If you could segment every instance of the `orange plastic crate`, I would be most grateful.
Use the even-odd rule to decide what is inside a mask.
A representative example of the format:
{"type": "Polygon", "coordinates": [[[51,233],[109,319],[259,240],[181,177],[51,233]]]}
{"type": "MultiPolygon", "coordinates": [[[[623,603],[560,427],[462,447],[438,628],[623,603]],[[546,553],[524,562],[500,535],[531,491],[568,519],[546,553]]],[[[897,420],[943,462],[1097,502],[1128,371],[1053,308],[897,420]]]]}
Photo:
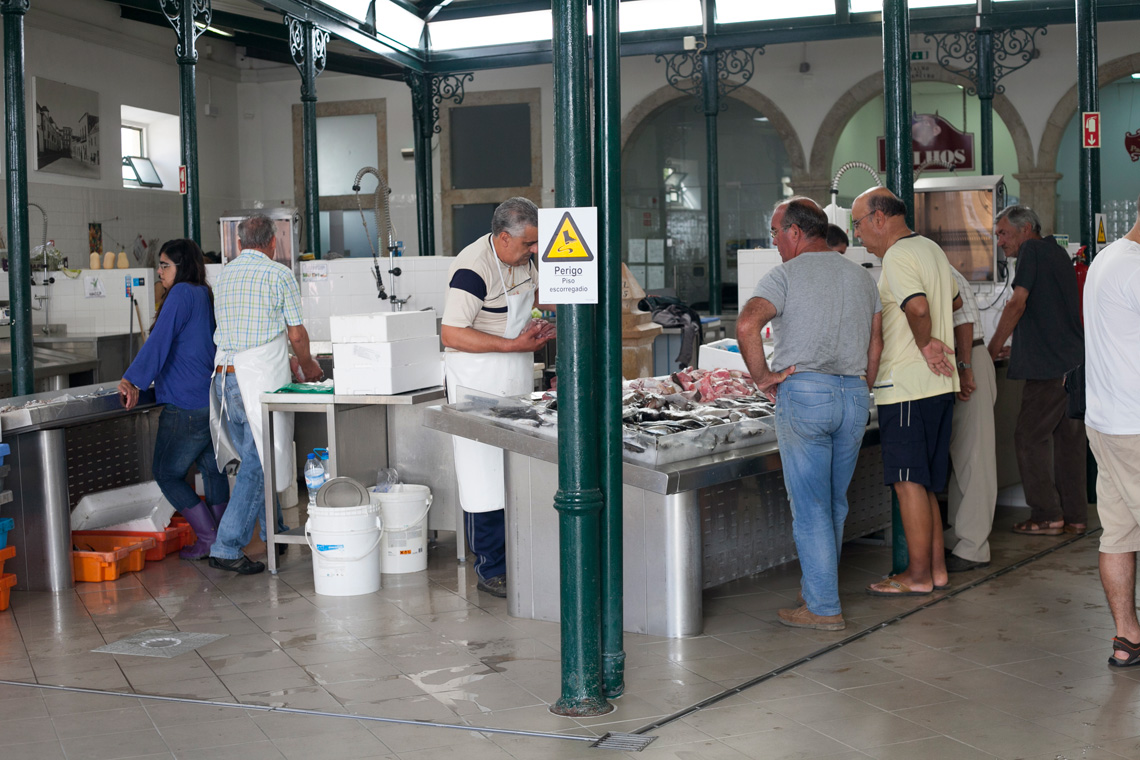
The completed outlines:
{"type": "Polygon", "coordinates": [[[17,583],[17,578],[15,574],[0,574],[0,611],[4,611],[8,609],[10,601],[10,594],[11,588],[17,583]]]}
{"type": "Polygon", "coordinates": [[[183,546],[188,546],[194,544],[197,540],[196,534],[186,519],[177,513],[172,517],[171,526],[183,526],[189,531],[188,535],[184,540],[183,546]]]}
{"type": "Polygon", "coordinates": [[[149,532],[115,531],[73,531],[73,543],[77,544],[77,539],[89,536],[120,537],[136,539],[146,537],[153,538],[156,546],[145,553],[145,561],[160,561],[170,554],[194,542],[193,531],[187,523],[172,524],[163,531],[149,532]]]}
{"type": "Polygon", "coordinates": [[[132,538],[120,536],[73,536],[73,574],[76,582],[99,582],[117,579],[122,573],[142,570],[145,564],[145,553],[155,547],[155,539],[148,537],[132,538]]]}
{"type": "Polygon", "coordinates": [[[16,546],[8,546],[5,548],[0,550],[0,573],[2,573],[5,562],[9,559],[13,559],[16,555],[16,546]]]}

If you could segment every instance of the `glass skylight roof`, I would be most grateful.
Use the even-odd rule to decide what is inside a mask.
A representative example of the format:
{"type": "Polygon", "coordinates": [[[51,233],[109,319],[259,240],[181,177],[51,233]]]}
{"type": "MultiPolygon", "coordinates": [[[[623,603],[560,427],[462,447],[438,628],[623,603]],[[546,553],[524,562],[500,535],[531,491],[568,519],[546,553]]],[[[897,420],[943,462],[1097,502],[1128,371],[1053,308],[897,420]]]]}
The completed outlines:
{"type": "Polygon", "coordinates": [[[795,2],[785,2],[781,0],[717,0],[716,11],[718,23],[735,23],[828,15],[835,14],[835,0],[799,0],[795,2]]]}

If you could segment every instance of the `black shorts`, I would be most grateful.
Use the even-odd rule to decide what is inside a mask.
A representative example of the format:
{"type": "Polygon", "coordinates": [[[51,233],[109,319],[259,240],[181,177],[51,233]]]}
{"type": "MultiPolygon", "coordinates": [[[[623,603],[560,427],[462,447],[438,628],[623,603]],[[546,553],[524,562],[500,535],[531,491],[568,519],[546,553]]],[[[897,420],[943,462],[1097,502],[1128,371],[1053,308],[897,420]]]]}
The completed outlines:
{"type": "Polygon", "coordinates": [[[946,488],[949,469],[949,450],[954,401],[954,393],[947,394],[877,407],[885,485],[903,481],[917,483],[934,492],[941,492],[946,488]]]}

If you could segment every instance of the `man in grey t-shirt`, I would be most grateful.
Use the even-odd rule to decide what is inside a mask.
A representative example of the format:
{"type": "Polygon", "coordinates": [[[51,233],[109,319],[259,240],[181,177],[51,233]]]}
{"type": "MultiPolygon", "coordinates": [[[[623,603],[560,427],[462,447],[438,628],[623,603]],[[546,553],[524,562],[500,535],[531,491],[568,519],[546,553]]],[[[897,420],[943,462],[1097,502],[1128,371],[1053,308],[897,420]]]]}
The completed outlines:
{"type": "Polygon", "coordinates": [[[776,426],[785,483],[793,516],[793,534],[801,564],[803,604],[799,608],[778,610],[779,621],[788,626],[841,631],[845,626],[839,599],[837,569],[848,506],[846,495],[869,418],[870,396],[882,351],[881,306],[876,286],[861,267],[828,248],[826,241],[828,220],[820,207],[808,198],[793,198],[777,205],[773,213],[771,234],[783,262],[764,277],[741,313],[737,328],[739,346],[756,385],[776,401],[776,426]],[[775,341],[771,369],[765,358],[761,330],[771,321],[775,341]]]}

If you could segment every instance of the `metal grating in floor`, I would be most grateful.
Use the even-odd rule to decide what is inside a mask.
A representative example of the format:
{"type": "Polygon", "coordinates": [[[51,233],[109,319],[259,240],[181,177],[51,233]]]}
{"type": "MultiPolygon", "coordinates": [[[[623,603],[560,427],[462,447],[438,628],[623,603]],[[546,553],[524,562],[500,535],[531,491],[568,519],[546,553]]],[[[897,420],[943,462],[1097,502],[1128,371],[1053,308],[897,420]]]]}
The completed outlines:
{"type": "Polygon", "coordinates": [[[148,629],[90,651],[93,652],[166,658],[172,658],[196,649],[219,639],[225,638],[226,634],[197,633],[156,629],[148,629]]]}

